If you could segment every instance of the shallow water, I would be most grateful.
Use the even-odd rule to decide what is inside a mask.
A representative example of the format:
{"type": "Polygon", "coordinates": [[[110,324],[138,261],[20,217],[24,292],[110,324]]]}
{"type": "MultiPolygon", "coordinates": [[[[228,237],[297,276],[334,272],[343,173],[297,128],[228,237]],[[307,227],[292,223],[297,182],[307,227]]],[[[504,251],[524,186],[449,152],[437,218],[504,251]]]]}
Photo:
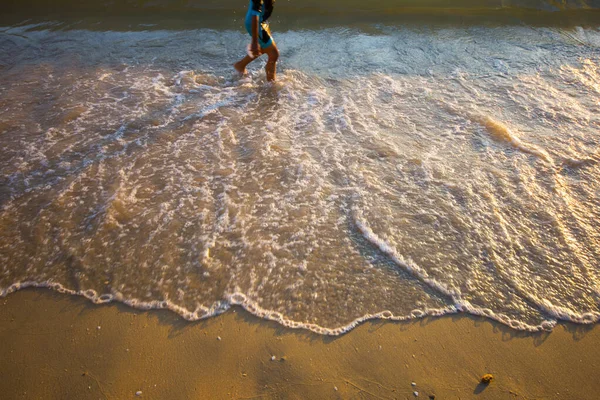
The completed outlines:
{"type": "Polygon", "coordinates": [[[379,25],[299,30],[273,29],[281,52],[278,83],[265,83],[262,60],[250,68],[249,78],[237,79],[230,66],[242,54],[248,40],[241,29],[142,30],[116,31],[62,28],[46,24],[5,26],[0,34],[0,288],[3,295],[24,286],[46,286],[87,296],[97,302],[117,300],[139,307],[168,307],[189,319],[205,318],[238,303],[257,315],[328,334],[339,334],[367,318],[410,318],[461,311],[487,316],[522,330],[550,329],[558,319],[590,324],[600,319],[600,102],[600,30],[595,27],[553,27],[474,25],[379,25]]]}

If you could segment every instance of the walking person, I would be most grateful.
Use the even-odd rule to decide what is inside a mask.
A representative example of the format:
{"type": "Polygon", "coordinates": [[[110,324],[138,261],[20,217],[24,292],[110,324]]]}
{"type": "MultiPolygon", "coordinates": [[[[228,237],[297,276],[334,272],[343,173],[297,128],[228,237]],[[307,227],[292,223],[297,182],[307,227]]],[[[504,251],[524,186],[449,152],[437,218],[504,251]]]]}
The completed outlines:
{"type": "Polygon", "coordinates": [[[265,68],[267,80],[273,82],[276,78],[276,64],[279,56],[279,52],[270,32],[267,20],[272,14],[274,0],[250,0],[249,7],[245,20],[245,26],[252,39],[250,45],[248,53],[243,59],[234,64],[234,68],[242,75],[246,75],[246,66],[251,62],[264,54],[268,54],[268,60],[265,68]]]}

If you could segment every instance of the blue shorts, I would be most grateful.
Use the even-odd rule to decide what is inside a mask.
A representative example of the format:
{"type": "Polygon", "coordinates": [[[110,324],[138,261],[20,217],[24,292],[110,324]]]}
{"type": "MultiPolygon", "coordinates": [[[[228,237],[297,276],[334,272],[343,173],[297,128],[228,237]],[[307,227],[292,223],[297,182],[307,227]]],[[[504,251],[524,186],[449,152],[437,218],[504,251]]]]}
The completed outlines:
{"type": "MultiPolygon", "coordinates": [[[[269,47],[274,43],[267,29],[263,29],[263,23],[259,23],[258,32],[258,42],[260,47],[264,49],[269,47]]],[[[252,17],[255,15],[248,13],[245,20],[245,26],[250,36],[252,36],[252,17]]],[[[260,21],[260,16],[259,19],[260,21]]]]}

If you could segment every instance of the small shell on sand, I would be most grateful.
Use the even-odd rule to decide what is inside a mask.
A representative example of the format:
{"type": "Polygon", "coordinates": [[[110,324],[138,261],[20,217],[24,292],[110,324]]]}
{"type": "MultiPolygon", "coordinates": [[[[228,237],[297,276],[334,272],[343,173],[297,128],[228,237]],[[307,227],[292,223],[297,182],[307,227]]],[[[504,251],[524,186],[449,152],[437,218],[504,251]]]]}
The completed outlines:
{"type": "Polygon", "coordinates": [[[419,393],[420,392],[417,391],[413,392],[413,395],[416,397],[420,396],[419,395],[419,393]]]}
{"type": "Polygon", "coordinates": [[[484,374],[481,379],[481,383],[485,384],[489,384],[493,379],[494,378],[492,374],[484,374]]]}
{"type": "Polygon", "coordinates": [[[221,341],[222,340],[220,336],[219,337],[218,335],[217,340],[221,341]]]}
{"type": "Polygon", "coordinates": [[[276,360],[276,356],[274,355],[271,356],[271,361],[275,361],[276,360]]]}
{"type": "Polygon", "coordinates": [[[141,396],[142,395],[142,391],[138,391],[134,394],[137,396],[141,396]]]}

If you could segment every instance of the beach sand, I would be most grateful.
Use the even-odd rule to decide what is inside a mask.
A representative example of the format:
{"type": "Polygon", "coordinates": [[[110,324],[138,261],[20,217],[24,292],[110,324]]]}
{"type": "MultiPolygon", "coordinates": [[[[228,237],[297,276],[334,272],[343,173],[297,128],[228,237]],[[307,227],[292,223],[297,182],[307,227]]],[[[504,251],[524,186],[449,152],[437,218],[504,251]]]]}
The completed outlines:
{"type": "Polygon", "coordinates": [[[273,322],[264,322],[237,307],[220,316],[197,322],[187,322],[168,310],[139,311],[120,304],[94,305],[85,299],[41,290],[22,290],[0,299],[0,398],[7,399],[254,399],[258,398],[325,399],[412,399],[418,391],[418,398],[453,399],[550,399],[599,399],[600,329],[596,326],[558,325],[552,333],[527,334],[481,318],[459,315],[400,323],[377,321],[365,323],[341,337],[330,337],[284,328],[273,322]],[[494,374],[494,380],[487,386],[479,383],[481,375],[494,374]]]}

